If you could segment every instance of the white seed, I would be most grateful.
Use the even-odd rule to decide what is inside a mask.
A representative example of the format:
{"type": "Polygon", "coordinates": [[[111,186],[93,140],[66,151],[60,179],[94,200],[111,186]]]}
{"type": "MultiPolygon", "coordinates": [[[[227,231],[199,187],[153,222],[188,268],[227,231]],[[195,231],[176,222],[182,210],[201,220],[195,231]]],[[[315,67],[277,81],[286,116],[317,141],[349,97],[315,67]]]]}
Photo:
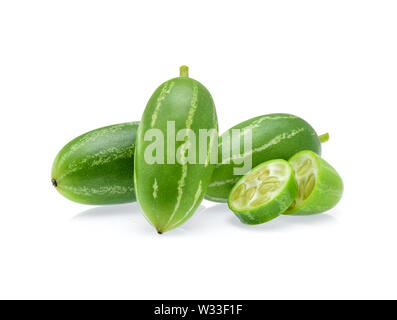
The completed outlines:
{"type": "Polygon", "coordinates": [[[308,172],[312,165],[312,161],[310,159],[306,159],[302,165],[302,167],[301,165],[297,171],[298,175],[302,176],[304,175],[308,172]]]}
{"type": "Polygon", "coordinates": [[[305,186],[304,197],[305,199],[309,197],[313,190],[315,185],[315,178],[314,174],[311,174],[308,179],[306,183],[305,182],[305,186]]]}
{"type": "Polygon", "coordinates": [[[231,198],[233,201],[237,199],[242,195],[243,195],[246,189],[246,185],[243,183],[235,189],[233,193],[231,198]]]}
{"type": "Polygon", "coordinates": [[[267,184],[262,184],[259,188],[259,192],[263,194],[274,191],[278,188],[279,184],[280,183],[265,183],[267,184]]]}
{"type": "Polygon", "coordinates": [[[252,199],[256,192],[256,187],[252,187],[248,189],[245,194],[245,197],[248,201],[252,199]]]}
{"type": "Polygon", "coordinates": [[[305,185],[304,180],[303,182],[302,180],[298,182],[298,191],[297,198],[302,199],[304,194],[304,187],[305,185]]]}
{"type": "Polygon", "coordinates": [[[259,197],[252,202],[251,205],[251,206],[256,207],[260,206],[270,200],[270,196],[266,195],[268,196],[263,196],[259,197]]]}
{"type": "Polygon", "coordinates": [[[280,180],[276,177],[274,176],[270,176],[268,177],[263,180],[263,184],[272,183],[278,183],[279,181],[280,180]]]}
{"type": "Polygon", "coordinates": [[[248,176],[245,180],[245,182],[249,182],[254,180],[255,179],[259,176],[261,172],[259,171],[257,171],[253,173],[248,176]]]}
{"type": "Polygon", "coordinates": [[[269,175],[270,173],[269,169],[265,169],[259,176],[258,178],[260,181],[264,181],[269,175]]]}

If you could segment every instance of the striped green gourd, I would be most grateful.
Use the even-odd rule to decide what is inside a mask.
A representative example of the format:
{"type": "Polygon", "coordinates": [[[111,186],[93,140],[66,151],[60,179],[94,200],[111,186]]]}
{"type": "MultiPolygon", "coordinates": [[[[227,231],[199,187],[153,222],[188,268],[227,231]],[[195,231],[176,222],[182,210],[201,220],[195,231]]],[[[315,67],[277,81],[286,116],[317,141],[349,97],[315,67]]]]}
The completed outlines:
{"type": "MultiPolygon", "coordinates": [[[[171,133],[167,125],[173,122],[175,126],[175,133],[184,129],[190,129],[198,138],[200,129],[214,130],[216,134],[212,144],[216,148],[218,126],[216,112],[213,100],[208,90],[199,82],[188,77],[188,70],[187,66],[182,66],[180,77],[169,80],[158,87],[149,100],[144,112],[139,126],[135,159],[135,171],[134,175],[137,200],[146,218],[156,229],[158,233],[163,233],[179,226],[191,217],[201,202],[210,180],[214,167],[210,162],[210,153],[206,155],[205,160],[200,163],[186,163],[182,164],[178,161],[173,162],[168,159],[176,159],[179,148],[183,145],[187,147],[192,141],[188,139],[184,141],[175,141],[175,150],[167,150],[171,143],[166,136],[171,133]],[[163,162],[148,163],[145,158],[145,149],[154,142],[145,140],[145,134],[154,131],[152,129],[164,136],[163,162]]],[[[205,143],[207,150],[211,150],[211,142],[210,138],[205,143]]],[[[195,146],[196,153],[198,157],[200,148],[198,141],[195,146]]]]}
{"type": "Polygon", "coordinates": [[[116,204],[136,201],[135,197],[133,175],[134,155],[136,138],[139,122],[130,122],[103,127],[86,133],[76,138],[63,147],[56,157],[53,164],[52,171],[52,184],[62,195],[71,200],[79,203],[95,205],[110,204],[116,204]]]}
{"type": "Polygon", "coordinates": [[[240,147],[241,153],[232,159],[240,160],[246,157],[252,156],[252,168],[264,162],[275,159],[282,159],[287,160],[296,153],[303,150],[310,150],[320,155],[321,153],[321,142],[328,141],[328,133],[319,137],[313,128],[304,120],[294,115],[278,113],[260,116],[245,121],[227,130],[219,139],[218,152],[218,163],[215,169],[210,183],[205,195],[205,199],[217,202],[227,202],[229,194],[235,184],[242,176],[234,174],[234,168],[243,166],[240,164],[235,164],[231,158],[226,159],[222,159],[222,138],[225,136],[231,136],[232,129],[239,129],[236,140],[240,142],[240,147]],[[244,129],[252,129],[252,149],[243,154],[244,133],[244,129]],[[228,164],[225,160],[231,160],[228,164]]]}

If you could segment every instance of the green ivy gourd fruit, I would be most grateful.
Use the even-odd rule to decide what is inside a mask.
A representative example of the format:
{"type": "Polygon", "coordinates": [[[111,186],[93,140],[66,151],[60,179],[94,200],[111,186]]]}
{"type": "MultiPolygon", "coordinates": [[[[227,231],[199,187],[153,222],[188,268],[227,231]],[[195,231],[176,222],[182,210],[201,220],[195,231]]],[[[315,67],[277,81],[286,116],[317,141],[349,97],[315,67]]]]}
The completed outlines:
{"type": "Polygon", "coordinates": [[[260,116],[245,121],[229,129],[219,138],[218,151],[218,163],[215,169],[205,196],[206,199],[217,202],[227,202],[228,197],[232,188],[242,175],[234,175],[234,169],[243,166],[240,164],[235,164],[234,160],[242,161],[245,157],[252,157],[252,167],[269,160],[276,159],[282,159],[287,160],[296,153],[302,150],[311,150],[320,155],[321,153],[321,142],[327,141],[329,137],[327,133],[319,137],[313,128],[304,120],[294,115],[278,113],[260,116]],[[224,159],[222,154],[223,142],[225,137],[232,137],[232,131],[238,129],[236,138],[237,142],[240,141],[240,153],[235,156],[224,159]],[[252,149],[244,153],[244,129],[248,130],[252,130],[252,149]]]}
{"type": "Polygon", "coordinates": [[[342,196],[343,192],[343,182],[341,178],[334,168],[324,160],[311,151],[301,151],[292,157],[289,162],[294,169],[299,188],[298,194],[295,200],[290,207],[284,214],[289,215],[309,215],[321,213],[331,209],[338,203],[342,196]]]}
{"type": "Polygon", "coordinates": [[[210,159],[212,146],[216,149],[218,127],[216,112],[213,100],[209,92],[202,84],[188,76],[188,69],[185,65],[180,68],[180,77],[169,80],[158,87],[151,97],[145,109],[139,126],[135,159],[135,171],[134,175],[137,199],[140,206],[146,218],[156,229],[160,234],[179,226],[190,218],[201,202],[210,180],[214,167],[210,159]],[[180,135],[189,132],[194,134],[198,139],[200,130],[212,130],[214,134],[214,139],[207,139],[204,145],[195,140],[190,136],[183,139],[172,139],[173,134],[180,135]],[[191,156],[190,152],[195,155],[195,164],[190,161],[179,161],[191,156]],[[203,160],[199,159],[200,151],[205,147],[207,151],[203,160]],[[163,148],[156,148],[162,144],[158,142],[163,142],[163,148]]]}
{"type": "Polygon", "coordinates": [[[62,195],[71,200],[79,203],[92,205],[115,204],[131,202],[135,201],[133,173],[135,143],[139,122],[131,122],[108,126],[91,131],[76,138],[63,147],[56,157],[53,164],[51,180],[53,185],[62,195]]]}
{"type": "Polygon", "coordinates": [[[250,171],[239,180],[232,189],[228,201],[228,206],[244,224],[260,224],[271,220],[282,214],[293,202],[298,192],[298,187],[291,164],[284,160],[270,160],[256,167],[250,171]]]}

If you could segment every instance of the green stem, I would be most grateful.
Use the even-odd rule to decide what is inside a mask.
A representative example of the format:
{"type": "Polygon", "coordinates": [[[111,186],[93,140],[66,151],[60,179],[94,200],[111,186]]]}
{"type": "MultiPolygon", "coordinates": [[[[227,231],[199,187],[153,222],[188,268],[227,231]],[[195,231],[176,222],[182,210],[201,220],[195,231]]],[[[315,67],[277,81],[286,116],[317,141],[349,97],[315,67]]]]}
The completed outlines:
{"type": "Polygon", "coordinates": [[[323,143],[328,141],[329,139],[329,133],[326,133],[319,136],[319,138],[320,142],[323,143]]]}
{"type": "Polygon", "coordinates": [[[180,67],[180,77],[189,77],[189,67],[185,65],[184,65],[180,67]]]}

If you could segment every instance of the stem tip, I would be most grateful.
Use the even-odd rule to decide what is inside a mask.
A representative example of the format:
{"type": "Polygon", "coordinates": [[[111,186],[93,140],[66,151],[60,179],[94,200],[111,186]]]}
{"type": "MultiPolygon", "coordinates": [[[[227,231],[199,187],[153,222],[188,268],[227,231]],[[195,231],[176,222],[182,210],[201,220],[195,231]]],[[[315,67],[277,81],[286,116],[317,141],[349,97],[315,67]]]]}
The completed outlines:
{"type": "Polygon", "coordinates": [[[180,77],[189,77],[189,67],[185,65],[184,65],[180,67],[180,77]]]}
{"type": "Polygon", "coordinates": [[[323,143],[328,141],[329,139],[329,133],[326,133],[319,136],[319,138],[320,142],[323,143]]]}

